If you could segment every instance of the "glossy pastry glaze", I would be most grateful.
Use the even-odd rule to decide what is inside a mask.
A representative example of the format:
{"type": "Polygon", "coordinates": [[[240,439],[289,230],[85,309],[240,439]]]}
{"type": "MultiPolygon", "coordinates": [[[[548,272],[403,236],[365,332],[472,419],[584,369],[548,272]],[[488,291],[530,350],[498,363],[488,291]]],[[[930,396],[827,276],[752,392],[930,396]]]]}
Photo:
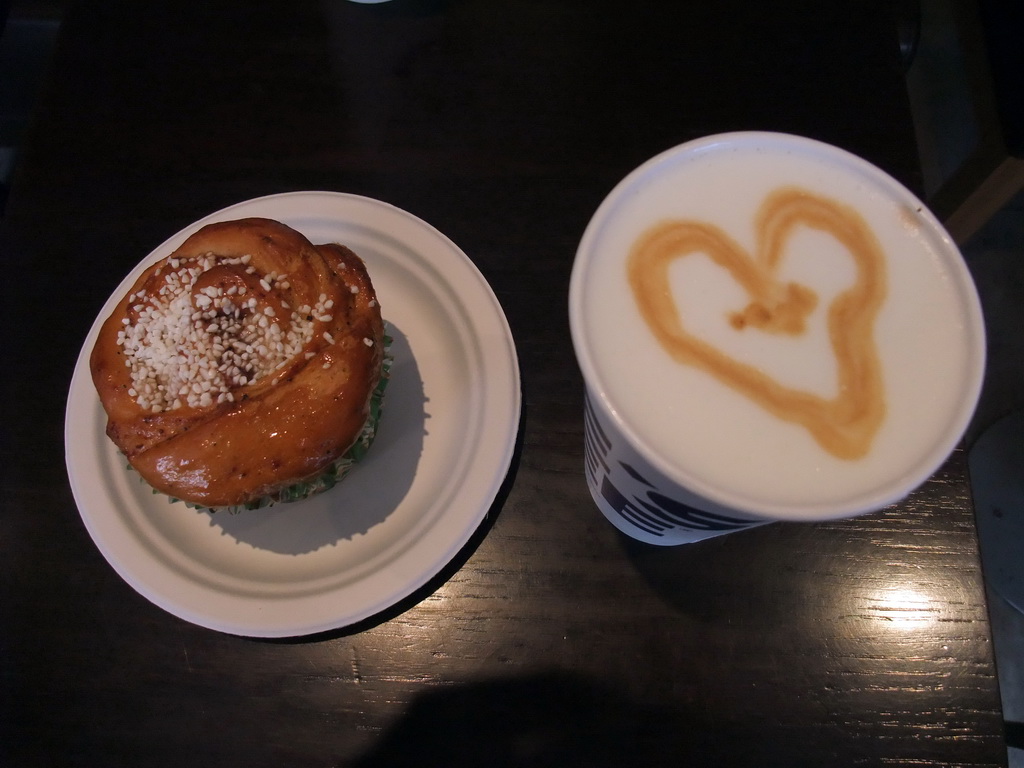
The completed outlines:
{"type": "Polygon", "coordinates": [[[202,506],[215,507],[244,504],[318,474],[350,448],[366,422],[370,397],[381,376],[384,338],[380,309],[365,265],[351,250],[336,244],[313,246],[304,236],[280,223],[264,218],[210,224],[189,237],[172,255],[145,271],[103,324],[90,357],[92,377],[108,417],[107,434],[148,482],[162,493],[202,506]],[[184,280],[189,284],[176,295],[186,306],[186,340],[145,348],[145,323],[170,325],[162,292],[184,280]],[[255,321],[281,329],[294,342],[283,350],[257,352],[223,330],[224,326],[257,328],[255,321]],[[167,385],[167,356],[184,362],[197,333],[204,339],[206,377],[193,364],[193,380],[175,378],[167,385]],[[171,395],[145,394],[144,386],[161,382],[174,391],[171,395]],[[223,349],[240,348],[245,362],[232,368],[223,349]],[[212,398],[200,394],[202,379],[214,382],[212,398]],[[158,365],[146,358],[154,347],[165,357],[158,365]]]}

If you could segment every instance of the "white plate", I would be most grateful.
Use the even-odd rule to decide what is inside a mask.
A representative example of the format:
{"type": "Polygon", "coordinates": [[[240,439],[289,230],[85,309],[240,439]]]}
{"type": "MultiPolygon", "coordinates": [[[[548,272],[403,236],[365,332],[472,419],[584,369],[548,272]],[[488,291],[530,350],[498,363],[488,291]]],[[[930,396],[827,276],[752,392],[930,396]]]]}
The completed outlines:
{"type": "Polygon", "coordinates": [[[116,571],[141,594],[169,612],[195,624],[238,635],[266,637],[299,636],[343,627],[387,609],[419,588],[451,561],[484,519],[510,467],[519,423],[521,398],[517,357],[507,321],[490,287],[466,255],[446,237],[421,220],[391,205],[358,196],[325,192],[301,192],[257,198],[216,212],[170,238],[130,273],[104,307],[85,340],[71,384],[65,424],[66,458],[71,484],[83,521],[99,549],[116,571]],[[314,242],[338,241],[354,249],[367,263],[393,343],[394,364],[375,445],[344,482],[319,497],[231,516],[196,511],[150,492],[105,436],[106,418],[90,379],[88,359],[100,325],[145,267],[166,256],[194,231],[210,222],[251,216],[274,217],[303,233],[314,242]]]}

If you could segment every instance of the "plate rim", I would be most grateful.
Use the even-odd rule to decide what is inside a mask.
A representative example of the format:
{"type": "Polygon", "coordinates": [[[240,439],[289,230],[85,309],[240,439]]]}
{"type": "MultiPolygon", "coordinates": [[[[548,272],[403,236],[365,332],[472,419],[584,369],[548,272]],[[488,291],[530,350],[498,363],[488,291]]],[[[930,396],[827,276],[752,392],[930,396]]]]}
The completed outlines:
{"type": "MultiPolygon", "coordinates": [[[[100,308],[83,341],[68,390],[64,419],[65,465],[78,512],[93,542],[111,567],[139,594],[178,618],[217,631],[241,636],[275,638],[302,637],[351,627],[403,602],[445,570],[484,524],[509,475],[522,427],[522,378],[515,341],[503,309],[490,284],[470,257],[446,235],[423,219],[391,203],[358,194],[325,190],[299,190],[255,197],[225,206],[183,227],[157,245],[129,271],[100,308]],[[168,254],[196,230],[212,222],[231,219],[237,212],[304,199],[331,212],[322,215],[343,225],[366,226],[363,222],[346,217],[339,209],[364,206],[407,220],[411,225],[436,239],[473,281],[470,286],[457,288],[446,281],[447,288],[486,303],[492,312],[486,323],[501,338],[486,337],[488,353],[480,362],[493,366],[482,370],[499,384],[482,387],[482,413],[497,413],[496,421],[501,429],[490,465],[472,470],[485,480],[473,495],[471,511],[463,510],[457,525],[444,536],[445,543],[429,554],[427,563],[397,580],[383,578],[378,567],[365,577],[376,575],[392,585],[358,606],[337,607],[327,615],[297,620],[255,622],[252,618],[219,620],[168,598],[141,579],[121,553],[111,548],[110,536],[90,506],[80,479],[72,439],[76,426],[75,398],[93,389],[88,373],[88,357],[99,324],[105,317],[111,302],[122,294],[127,283],[148,265],[168,254]],[[496,400],[486,395],[495,389],[502,395],[496,400]]],[[[403,550],[392,564],[419,552],[415,544],[403,550]]],[[[434,531],[440,522],[453,517],[447,510],[429,528],[434,531]]],[[[115,511],[107,525],[126,526],[115,511]]],[[[335,587],[315,596],[321,600],[339,590],[335,587]]],[[[487,421],[479,430],[494,433],[494,424],[487,421]]],[[[264,595],[262,602],[277,602],[280,597],[264,595]]],[[[256,604],[262,601],[245,598],[235,598],[256,604]]],[[[475,316],[467,331],[477,328],[475,316]]]]}

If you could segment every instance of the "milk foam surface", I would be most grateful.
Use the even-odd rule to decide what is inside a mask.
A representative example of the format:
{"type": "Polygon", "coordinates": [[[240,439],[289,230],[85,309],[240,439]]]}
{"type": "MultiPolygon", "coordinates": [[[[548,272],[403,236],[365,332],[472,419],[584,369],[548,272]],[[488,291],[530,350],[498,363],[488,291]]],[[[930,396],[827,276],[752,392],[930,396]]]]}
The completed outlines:
{"type": "MultiPolygon", "coordinates": [[[[577,256],[571,296],[574,343],[592,395],[599,398],[637,449],[670,477],[708,498],[745,511],[795,519],[858,513],[895,501],[928,477],[958,441],[976,403],[984,360],[984,339],[976,293],[960,256],[916,198],[872,166],[826,146],[793,137],[736,133],[730,141],[705,142],[693,150],[670,152],[635,171],[609,196],[590,224],[577,256]],[[875,233],[887,257],[888,294],[875,322],[875,340],[881,361],[887,414],[866,457],[852,461],[829,455],[800,424],[785,422],[701,369],[677,362],[662,348],[641,315],[627,282],[626,261],[633,243],[648,228],[666,219],[700,220],[719,226],[751,254],[756,252],[755,220],[759,207],[773,190],[793,186],[855,208],[875,233]]],[[[755,365],[784,385],[831,398],[836,392],[837,368],[824,321],[832,299],[856,280],[855,263],[843,247],[827,234],[803,228],[789,240],[779,271],[780,279],[805,284],[819,296],[806,333],[797,337],[766,334],[752,327],[739,332],[728,323],[728,314],[742,309],[750,299],[727,272],[702,255],[676,260],[670,271],[670,285],[684,327],[741,362],[755,365]]]]}

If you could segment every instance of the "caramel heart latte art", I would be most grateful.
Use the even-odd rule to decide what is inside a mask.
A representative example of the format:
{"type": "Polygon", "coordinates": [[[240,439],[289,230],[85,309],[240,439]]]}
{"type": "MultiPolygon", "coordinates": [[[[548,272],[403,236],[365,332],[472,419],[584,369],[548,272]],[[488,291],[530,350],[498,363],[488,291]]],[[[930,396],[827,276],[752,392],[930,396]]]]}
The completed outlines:
{"type": "Polygon", "coordinates": [[[664,350],[680,363],[699,367],[780,419],[802,425],[825,450],[839,459],[853,460],[866,456],[886,414],[882,371],[875,340],[875,320],[887,294],[885,255],[874,233],[855,209],[796,187],[784,187],[767,194],[756,217],[756,251],[751,254],[719,227],[700,220],[667,220],[654,225],[634,243],[627,262],[629,284],[642,317],[664,350]],[[808,317],[819,303],[815,291],[797,282],[782,282],[777,275],[791,237],[803,227],[822,232],[839,242],[856,265],[856,281],[832,300],[826,311],[827,332],[838,371],[838,390],[832,398],[782,384],[756,366],[742,362],[694,335],[684,325],[669,283],[669,268],[678,260],[702,253],[728,272],[749,298],[749,303],[728,316],[729,324],[736,333],[761,333],[799,336],[805,333],[808,317]]]}
{"type": "Polygon", "coordinates": [[[589,493],[600,512],[623,533],[651,544],[683,544],[773,521],[820,521],[870,513],[900,500],[931,478],[960,442],[978,399],[985,368],[984,321],[970,272],[955,244],[923,202],[883,170],[844,150],[806,137],[751,131],[704,136],[669,149],[641,164],[615,185],[591,217],[577,249],[569,291],[569,316],[575,354],[584,380],[584,467],[589,493]]]}

